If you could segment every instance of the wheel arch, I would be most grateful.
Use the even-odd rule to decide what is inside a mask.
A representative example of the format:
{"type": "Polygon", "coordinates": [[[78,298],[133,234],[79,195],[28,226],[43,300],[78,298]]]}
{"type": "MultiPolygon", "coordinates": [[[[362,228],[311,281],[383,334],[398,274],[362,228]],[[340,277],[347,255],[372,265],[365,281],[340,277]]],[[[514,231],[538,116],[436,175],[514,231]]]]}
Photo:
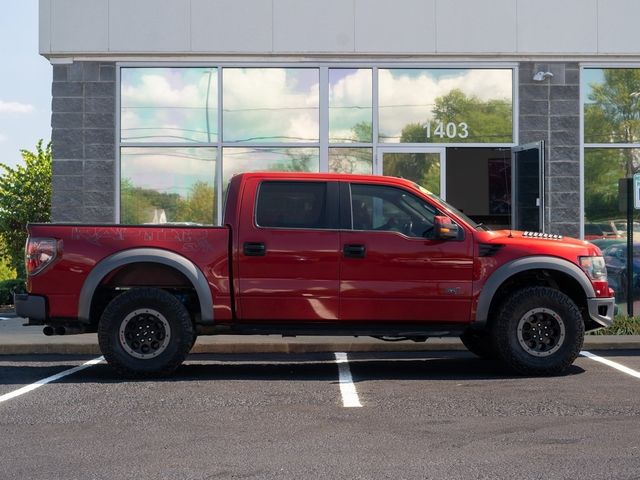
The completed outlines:
{"type": "Polygon", "coordinates": [[[78,319],[83,322],[90,322],[93,299],[97,289],[108,275],[119,268],[135,263],[144,263],[157,264],[175,269],[189,281],[196,293],[201,313],[201,323],[208,324],[213,323],[213,297],[204,273],[190,260],[176,253],[165,250],[152,248],[138,248],[115,253],[103,259],[95,265],[85,280],[80,293],[78,308],[78,319]]]}
{"type": "Polygon", "coordinates": [[[494,298],[504,284],[520,274],[530,271],[548,271],[560,274],[574,281],[577,286],[581,288],[586,298],[591,298],[596,296],[593,286],[583,271],[576,265],[566,260],[560,258],[547,256],[533,256],[514,260],[498,268],[487,280],[481,292],[478,300],[474,325],[483,327],[488,322],[494,298]]]}

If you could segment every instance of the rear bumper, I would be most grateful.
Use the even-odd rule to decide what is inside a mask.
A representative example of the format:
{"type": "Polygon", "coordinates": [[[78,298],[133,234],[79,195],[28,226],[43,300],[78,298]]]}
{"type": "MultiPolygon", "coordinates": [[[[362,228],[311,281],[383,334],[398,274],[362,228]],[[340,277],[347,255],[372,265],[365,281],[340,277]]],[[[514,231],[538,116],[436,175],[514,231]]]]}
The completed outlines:
{"type": "Polygon", "coordinates": [[[587,300],[589,316],[595,322],[604,327],[608,327],[612,325],[614,319],[616,307],[615,302],[615,297],[611,297],[607,298],[588,298],[587,300]]]}
{"type": "Polygon", "coordinates": [[[47,318],[46,299],[42,296],[32,295],[26,294],[14,294],[14,301],[16,313],[19,317],[28,318],[31,324],[38,324],[38,322],[44,322],[47,318]]]}

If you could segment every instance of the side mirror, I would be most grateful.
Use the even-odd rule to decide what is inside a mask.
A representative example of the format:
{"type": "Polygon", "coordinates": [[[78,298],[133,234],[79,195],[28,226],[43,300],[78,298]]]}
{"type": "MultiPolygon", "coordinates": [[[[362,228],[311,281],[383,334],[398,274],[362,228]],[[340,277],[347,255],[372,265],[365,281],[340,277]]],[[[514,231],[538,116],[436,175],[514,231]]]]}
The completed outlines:
{"type": "Polygon", "coordinates": [[[450,217],[442,215],[444,216],[434,216],[434,238],[437,240],[441,240],[458,239],[459,226],[453,222],[450,217]]]}

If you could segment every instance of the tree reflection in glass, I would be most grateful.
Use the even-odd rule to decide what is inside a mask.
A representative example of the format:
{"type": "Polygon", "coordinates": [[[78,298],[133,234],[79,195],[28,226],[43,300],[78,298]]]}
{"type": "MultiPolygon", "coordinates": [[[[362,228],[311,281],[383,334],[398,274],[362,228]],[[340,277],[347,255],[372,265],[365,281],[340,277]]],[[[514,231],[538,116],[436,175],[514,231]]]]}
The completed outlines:
{"type": "Polygon", "coordinates": [[[133,147],[126,147],[121,149],[121,224],[167,223],[186,222],[204,224],[215,224],[217,216],[216,205],[215,168],[217,153],[215,148],[133,147]]]}
{"type": "Polygon", "coordinates": [[[418,143],[508,143],[513,142],[512,109],[512,94],[513,82],[511,69],[379,69],[379,141],[387,143],[406,143],[410,141],[418,143]],[[415,131],[416,127],[423,130],[418,136],[415,131]]]}

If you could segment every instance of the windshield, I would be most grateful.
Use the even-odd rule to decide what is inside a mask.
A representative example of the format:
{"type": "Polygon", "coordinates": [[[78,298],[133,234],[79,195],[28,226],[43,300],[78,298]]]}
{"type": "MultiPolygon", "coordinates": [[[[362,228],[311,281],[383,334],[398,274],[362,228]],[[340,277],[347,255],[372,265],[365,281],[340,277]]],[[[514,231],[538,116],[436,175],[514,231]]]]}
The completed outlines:
{"type": "Polygon", "coordinates": [[[491,230],[483,224],[476,222],[460,211],[443,200],[438,196],[418,184],[414,183],[414,186],[424,194],[431,198],[435,200],[440,204],[445,207],[445,210],[462,219],[472,227],[472,228],[484,230],[491,230]]]}

